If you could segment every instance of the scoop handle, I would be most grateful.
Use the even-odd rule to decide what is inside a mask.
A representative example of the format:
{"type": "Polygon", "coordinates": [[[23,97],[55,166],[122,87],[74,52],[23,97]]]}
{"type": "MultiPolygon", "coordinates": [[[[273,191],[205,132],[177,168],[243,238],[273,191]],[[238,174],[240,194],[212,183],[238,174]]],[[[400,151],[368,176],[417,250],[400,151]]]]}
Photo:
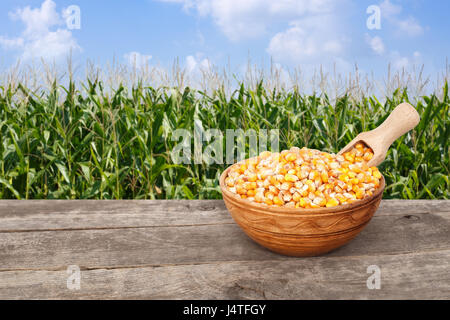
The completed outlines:
{"type": "Polygon", "coordinates": [[[414,107],[407,103],[402,103],[395,108],[384,122],[378,127],[370,131],[363,132],[358,135],[338,153],[341,154],[348,151],[358,142],[362,141],[373,150],[374,154],[372,158],[368,163],[369,166],[377,166],[383,162],[386,156],[387,151],[393,142],[398,138],[415,127],[420,122],[420,117],[414,107]]]}
{"type": "Polygon", "coordinates": [[[408,103],[402,103],[395,108],[384,122],[378,127],[372,131],[375,139],[380,139],[379,143],[380,143],[384,150],[387,150],[394,141],[402,135],[416,127],[420,120],[420,117],[418,113],[415,108],[408,103]]]}

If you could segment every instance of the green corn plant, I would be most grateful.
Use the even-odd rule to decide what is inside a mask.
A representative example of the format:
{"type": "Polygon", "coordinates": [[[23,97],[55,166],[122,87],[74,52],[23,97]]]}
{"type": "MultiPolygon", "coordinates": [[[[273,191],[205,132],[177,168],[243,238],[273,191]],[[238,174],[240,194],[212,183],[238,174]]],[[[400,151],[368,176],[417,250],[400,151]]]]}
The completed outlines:
{"type": "MultiPolygon", "coordinates": [[[[175,129],[195,130],[219,129],[223,134],[223,151],[225,155],[225,133],[227,129],[260,130],[278,129],[280,134],[280,149],[304,146],[335,153],[360,132],[372,129],[379,125],[400,102],[407,101],[414,105],[421,116],[421,121],[415,129],[394,142],[380,168],[386,179],[385,198],[410,199],[449,199],[449,107],[448,84],[444,85],[438,98],[434,93],[411,102],[406,89],[398,89],[389,97],[368,96],[356,99],[348,94],[332,99],[325,93],[303,94],[299,88],[267,90],[261,81],[252,90],[243,82],[229,95],[221,86],[209,93],[191,88],[149,87],[140,82],[132,86],[120,85],[115,89],[106,89],[102,81],[90,79],[80,84],[70,81],[65,87],[55,81],[49,90],[34,91],[21,84],[0,86],[0,199],[220,199],[219,176],[227,165],[223,163],[174,164],[170,154],[179,142],[172,139],[175,129]]],[[[246,157],[249,144],[246,140],[246,157]]]]}

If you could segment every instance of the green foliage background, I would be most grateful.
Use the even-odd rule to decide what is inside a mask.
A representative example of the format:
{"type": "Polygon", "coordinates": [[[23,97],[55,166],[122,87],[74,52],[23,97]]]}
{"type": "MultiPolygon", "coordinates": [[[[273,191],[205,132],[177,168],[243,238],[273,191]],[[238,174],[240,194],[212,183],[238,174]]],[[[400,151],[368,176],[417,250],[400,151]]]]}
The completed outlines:
{"type": "MultiPolygon", "coordinates": [[[[103,90],[102,83],[86,81],[84,85],[78,86],[71,82],[66,88],[55,84],[52,89],[38,95],[21,85],[0,87],[0,199],[43,199],[221,199],[218,178],[226,165],[174,165],[170,158],[170,152],[179,141],[171,141],[173,130],[181,128],[194,132],[194,119],[200,119],[204,128],[217,128],[223,132],[227,129],[280,129],[280,149],[305,146],[335,153],[359,133],[379,126],[400,101],[409,101],[407,90],[398,90],[382,104],[374,95],[357,100],[345,95],[332,103],[326,94],[304,95],[296,90],[268,92],[261,83],[255,90],[248,90],[243,84],[229,97],[221,88],[208,95],[188,88],[183,90],[137,86],[129,90],[123,87],[113,91],[103,90]]],[[[449,199],[449,105],[448,86],[444,85],[442,99],[434,95],[421,97],[417,103],[412,102],[421,116],[421,122],[414,130],[395,141],[380,169],[387,181],[384,198],[415,199],[449,199]]]]}

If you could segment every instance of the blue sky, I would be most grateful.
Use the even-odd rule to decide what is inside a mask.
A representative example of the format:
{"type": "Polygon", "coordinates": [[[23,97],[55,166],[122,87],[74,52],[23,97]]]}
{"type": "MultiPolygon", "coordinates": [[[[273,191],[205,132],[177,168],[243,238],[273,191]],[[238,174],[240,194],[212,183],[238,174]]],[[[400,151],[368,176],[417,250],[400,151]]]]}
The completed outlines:
{"type": "Polygon", "coordinates": [[[268,66],[271,61],[288,70],[298,66],[308,71],[322,64],[329,70],[335,65],[338,71],[347,72],[357,63],[361,70],[384,75],[389,62],[395,70],[424,64],[428,73],[432,74],[443,70],[450,49],[449,22],[450,1],[396,0],[363,1],[349,0],[209,0],[134,0],[122,1],[90,0],[1,0],[0,5],[0,67],[8,67],[19,59],[26,63],[43,57],[48,60],[63,61],[72,50],[75,62],[82,63],[88,59],[102,65],[115,59],[123,64],[145,63],[170,67],[176,58],[190,71],[212,64],[221,67],[226,66],[230,61],[232,72],[241,72],[249,59],[256,64],[268,66]],[[80,28],[73,29],[68,25],[65,11],[71,4],[80,8],[80,28]],[[370,15],[366,11],[371,4],[380,10],[380,29],[368,29],[367,22],[370,15]]]}

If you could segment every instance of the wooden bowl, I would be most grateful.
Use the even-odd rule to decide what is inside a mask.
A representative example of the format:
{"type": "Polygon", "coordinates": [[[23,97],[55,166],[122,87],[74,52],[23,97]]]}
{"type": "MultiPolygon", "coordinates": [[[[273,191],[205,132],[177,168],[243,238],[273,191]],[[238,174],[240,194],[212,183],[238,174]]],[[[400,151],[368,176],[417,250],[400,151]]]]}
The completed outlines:
{"type": "Polygon", "coordinates": [[[231,167],[229,167],[222,174],[220,178],[220,185],[226,206],[235,221],[249,237],[261,245],[275,252],[291,256],[314,256],[326,253],[345,244],[354,238],[368,223],[379,206],[385,186],[384,176],[380,181],[380,185],[373,195],[353,203],[329,208],[319,208],[313,209],[277,207],[253,202],[241,198],[227,189],[224,181],[231,167]]]}

